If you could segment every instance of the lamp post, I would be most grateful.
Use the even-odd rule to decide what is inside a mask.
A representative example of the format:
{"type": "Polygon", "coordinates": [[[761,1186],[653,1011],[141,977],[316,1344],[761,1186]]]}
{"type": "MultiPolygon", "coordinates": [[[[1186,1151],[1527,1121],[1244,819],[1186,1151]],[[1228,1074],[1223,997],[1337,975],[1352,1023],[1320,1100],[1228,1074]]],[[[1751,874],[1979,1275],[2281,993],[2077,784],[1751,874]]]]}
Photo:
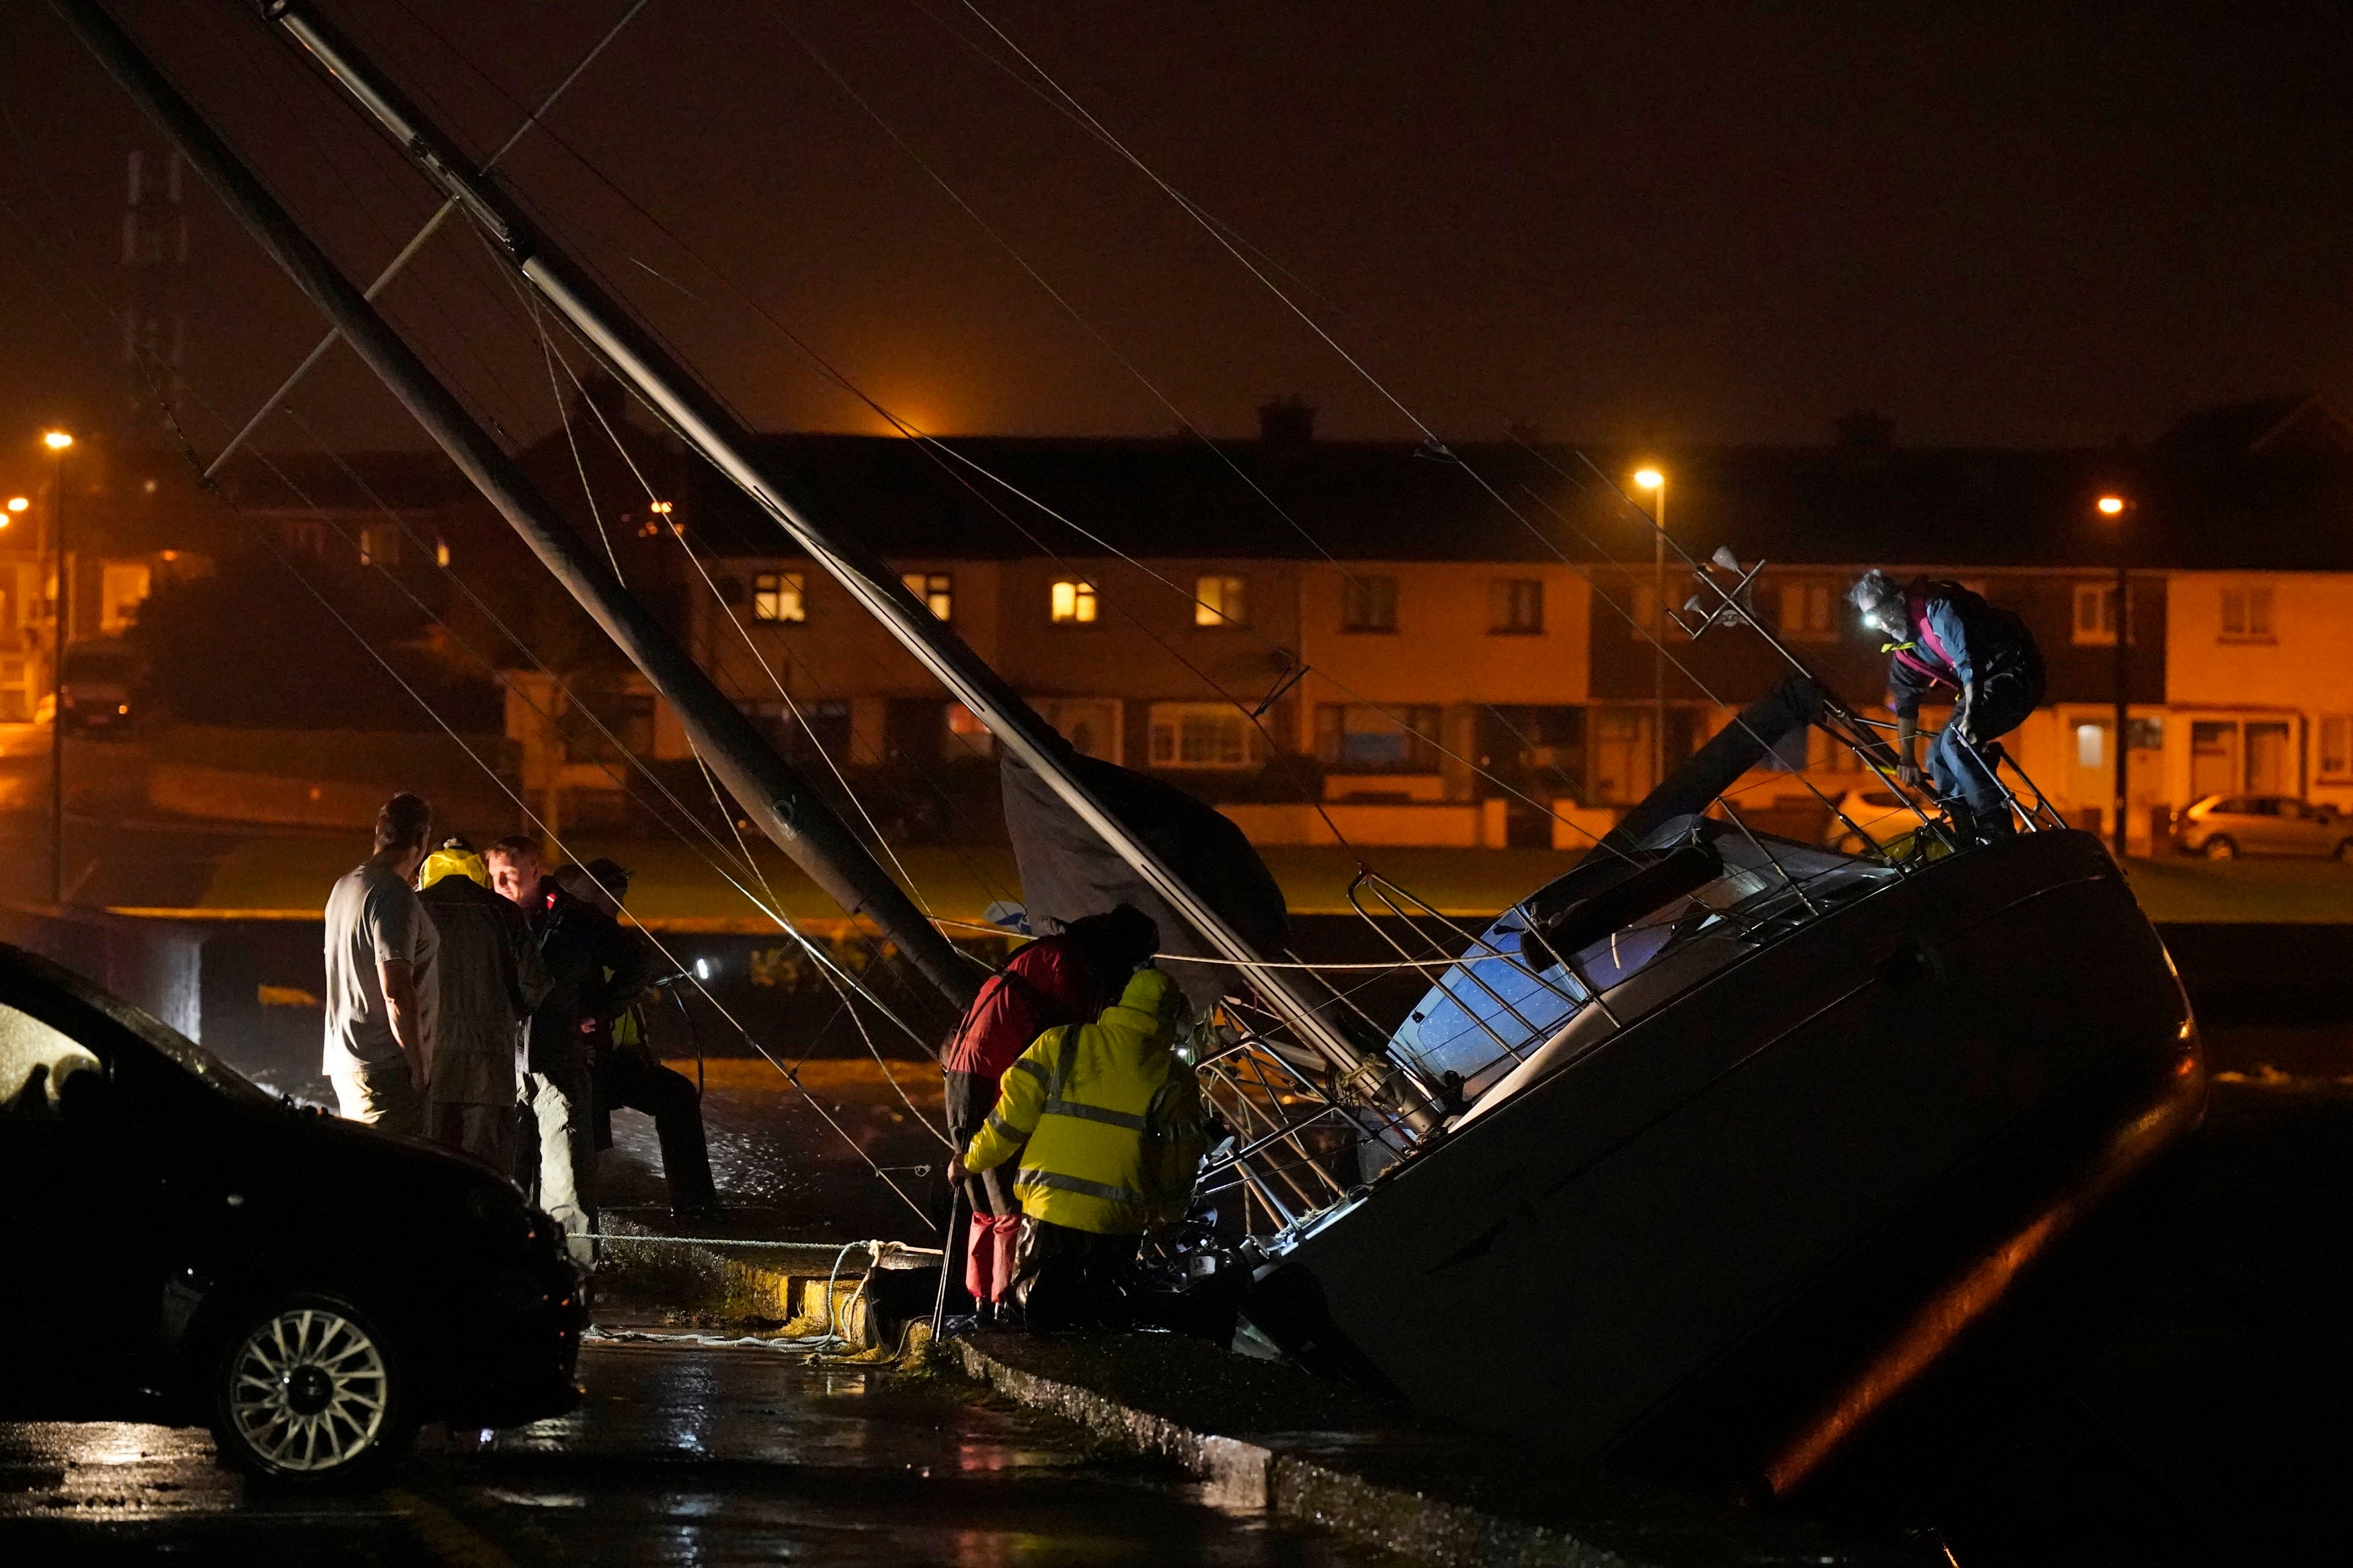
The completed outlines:
{"type": "Polygon", "coordinates": [[[62,429],[50,429],[41,438],[52,456],[51,526],[57,600],[53,616],[52,814],[52,902],[60,909],[65,901],[65,808],[64,738],[65,732],[64,666],[70,636],[72,598],[67,552],[65,493],[63,464],[67,451],[74,445],[74,437],[62,429]]]}
{"type": "Polygon", "coordinates": [[[1665,633],[1664,604],[1666,523],[1666,485],[1664,474],[1655,467],[1644,467],[1632,477],[1637,487],[1651,493],[1654,554],[1654,580],[1650,629],[1653,639],[1653,770],[1651,783],[1653,789],[1663,781],[1664,735],[1666,714],[1663,644],[1665,633]]]}
{"type": "Polygon", "coordinates": [[[2105,494],[2095,503],[2097,511],[2116,526],[2116,574],[2114,622],[2114,719],[2113,851],[2119,867],[2126,861],[2127,842],[2129,722],[2128,646],[2129,620],[2127,539],[2124,519],[2128,504],[2120,495],[2105,494]]]}

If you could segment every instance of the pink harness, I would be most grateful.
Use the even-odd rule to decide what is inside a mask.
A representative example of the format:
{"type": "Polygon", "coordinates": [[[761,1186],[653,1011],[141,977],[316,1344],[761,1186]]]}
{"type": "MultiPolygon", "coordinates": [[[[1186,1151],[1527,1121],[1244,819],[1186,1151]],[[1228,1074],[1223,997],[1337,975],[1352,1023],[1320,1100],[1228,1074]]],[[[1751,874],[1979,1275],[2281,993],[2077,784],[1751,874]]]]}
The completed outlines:
{"type": "Polygon", "coordinates": [[[1906,595],[1907,614],[1917,632],[1917,638],[1936,658],[1944,661],[1947,668],[1941,671],[1915,658],[1905,647],[1892,649],[1895,658],[1936,684],[1958,688],[1958,682],[1951,672],[1957,666],[1949,652],[1932,630],[1926,614],[1927,598],[1920,595],[1906,595]]]}

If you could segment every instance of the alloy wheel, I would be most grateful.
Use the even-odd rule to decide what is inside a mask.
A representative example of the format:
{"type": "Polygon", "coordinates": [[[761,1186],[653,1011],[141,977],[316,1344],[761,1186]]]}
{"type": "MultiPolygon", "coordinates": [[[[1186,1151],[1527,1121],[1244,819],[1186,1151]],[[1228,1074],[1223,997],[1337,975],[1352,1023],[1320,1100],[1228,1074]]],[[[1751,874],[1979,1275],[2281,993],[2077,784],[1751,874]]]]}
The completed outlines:
{"type": "Polygon", "coordinates": [[[387,1413],[388,1382],[385,1352],[368,1331],[352,1318],[328,1308],[307,1306],[284,1310],[260,1321],[245,1339],[229,1363],[227,1413],[235,1434],[259,1464],[271,1471],[312,1474],[341,1468],[367,1453],[382,1435],[387,1413]]]}

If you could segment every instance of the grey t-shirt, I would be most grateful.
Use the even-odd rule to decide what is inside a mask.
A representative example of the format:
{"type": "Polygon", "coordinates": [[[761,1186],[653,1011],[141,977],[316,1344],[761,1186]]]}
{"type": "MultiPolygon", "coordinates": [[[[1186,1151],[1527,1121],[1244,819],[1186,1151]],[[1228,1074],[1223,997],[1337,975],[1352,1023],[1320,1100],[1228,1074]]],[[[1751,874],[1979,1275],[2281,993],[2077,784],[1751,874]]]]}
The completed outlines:
{"type": "Polygon", "coordinates": [[[399,1060],[400,1049],[389,1025],[378,966],[384,960],[405,960],[412,966],[418,1005],[417,1031],[429,1052],[438,982],[432,968],[438,943],[438,932],[412,888],[394,872],[373,863],[361,865],[337,881],[326,904],[324,926],[325,994],[324,1072],[349,1071],[362,1064],[399,1060]]]}

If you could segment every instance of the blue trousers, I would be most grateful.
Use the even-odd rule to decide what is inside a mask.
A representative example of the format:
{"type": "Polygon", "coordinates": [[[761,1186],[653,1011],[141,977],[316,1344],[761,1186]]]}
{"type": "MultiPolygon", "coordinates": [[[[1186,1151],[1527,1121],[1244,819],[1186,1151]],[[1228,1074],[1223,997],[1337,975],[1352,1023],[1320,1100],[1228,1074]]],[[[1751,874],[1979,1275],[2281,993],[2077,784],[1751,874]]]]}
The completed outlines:
{"type": "Polygon", "coordinates": [[[2002,786],[1997,782],[1992,763],[1981,752],[1980,746],[2016,728],[2031,713],[2041,695],[2028,678],[2005,671],[1989,677],[1979,684],[1971,721],[1979,741],[1975,743],[1963,740],[1957,724],[1948,722],[1936,738],[1929,752],[1929,764],[1941,797],[1949,802],[1957,799],[1988,828],[2000,831],[2015,826],[2010,815],[2002,786]]]}

